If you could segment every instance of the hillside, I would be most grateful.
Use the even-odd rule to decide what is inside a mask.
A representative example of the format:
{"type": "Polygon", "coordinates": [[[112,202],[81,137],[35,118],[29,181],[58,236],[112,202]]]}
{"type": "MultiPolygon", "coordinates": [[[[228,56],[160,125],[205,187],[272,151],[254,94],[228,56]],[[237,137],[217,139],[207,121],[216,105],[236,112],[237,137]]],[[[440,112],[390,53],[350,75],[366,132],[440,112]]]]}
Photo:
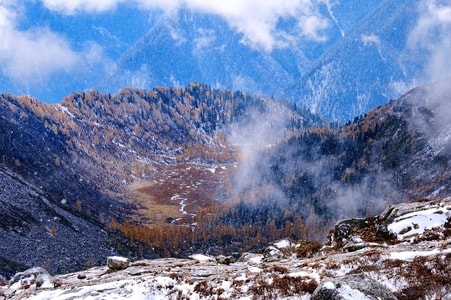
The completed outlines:
{"type": "MultiPolygon", "coordinates": [[[[251,96],[238,91],[217,90],[203,84],[192,84],[184,88],[155,88],[151,90],[124,89],[114,96],[95,92],[74,93],[54,106],[23,96],[1,95],[0,141],[1,171],[6,187],[2,191],[2,203],[6,208],[0,234],[4,246],[5,275],[35,263],[45,266],[50,249],[38,247],[43,239],[34,237],[38,233],[62,249],[72,248],[73,240],[84,240],[84,234],[92,232],[86,241],[87,249],[95,247],[94,239],[102,246],[89,258],[89,264],[98,264],[107,253],[119,253],[135,258],[186,257],[198,251],[213,254],[231,254],[238,256],[242,251],[262,249],[268,242],[286,237],[296,240],[324,240],[328,231],[338,219],[377,214],[390,205],[408,200],[445,198],[450,196],[450,154],[449,83],[443,82],[417,88],[398,99],[340,127],[331,126],[306,110],[293,104],[251,96]],[[17,255],[15,245],[20,245],[24,252],[17,255]],[[36,260],[30,261],[28,257],[37,250],[36,260]]],[[[60,250],[52,259],[49,270],[66,272],[82,266],[82,260],[60,266],[56,262],[66,259],[68,251],[60,250]]]]}
{"type": "MultiPolygon", "coordinates": [[[[241,166],[235,176],[237,184],[233,196],[238,205],[229,210],[222,220],[226,224],[239,224],[246,226],[275,223],[276,228],[283,231],[300,216],[304,225],[311,229],[304,238],[323,239],[328,231],[321,230],[329,227],[338,220],[343,218],[369,215],[379,213],[388,205],[402,202],[409,199],[448,197],[451,191],[450,148],[449,81],[420,87],[411,91],[399,99],[359,117],[345,125],[334,129],[308,129],[301,134],[290,138],[274,147],[265,149],[254,155],[250,163],[241,166]]],[[[300,228],[296,225],[288,227],[300,228]]],[[[297,234],[293,238],[301,238],[297,234]]]]}
{"type": "MultiPolygon", "coordinates": [[[[112,232],[110,226],[125,222],[163,223],[185,216],[191,220],[202,206],[211,206],[222,186],[223,168],[234,164],[237,151],[225,140],[235,124],[272,113],[273,118],[267,118],[266,126],[286,126],[288,131],[320,123],[319,119],[305,110],[266,99],[257,98],[238,92],[214,90],[205,85],[193,84],[183,89],[159,88],[149,91],[125,89],[113,96],[92,92],[74,93],[59,104],[49,105],[25,96],[18,97],[8,94],[0,95],[0,162],[2,178],[2,205],[12,208],[4,211],[1,234],[4,258],[22,264],[44,264],[50,254],[47,247],[39,248],[42,238],[35,237],[35,230],[63,248],[76,251],[71,242],[81,238],[76,229],[73,235],[61,233],[81,220],[86,227],[84,235],[93,232],[92,239],[103,245],[108,253],[129,243],[112,232]],[[16,254],[14,245],[21,245],[25,253],[16,254]],[[35,250],[39,253],[33,261],[27,259],[35,250]],[[151,189],[156,183],[163,184],[163,188],[151,189]],[[184,203],[186,197],[200,202],[184,203]],[[70,215],[79,221],[67,221],[70,215]],[[36,204],[47,213],[41,213],[36,204]],[[187,195],[180,189],[186,187],[187,195]],[[179,185],[173,179],[178,177],[179,185]],[[45,201],[39,205],[35,201],[45,201]]],[[[48,270],[72,270],[76,266],[56,265],[57,260],[66,258],[65,251],[59,251],[48,270]]],[[[107,253],[93,251],[93,262],[107,253]]],[[[267,138],[276,140],[281,138],[273,134],[267,138]]]]}
{"type": "Polygon", "coordinates": [[[0,285],[0,296],[9,299],[171,299],[313,299],[397,299],[401,300],[422,299],[449,299],[451,295],[451,270],[449,265],[451,236],[451,199],[423,202],[412,202],[390,207],[381,214],[364,219],[353,219],[343,220],[336,225],[327,244],[296,242],[284,239],[270,243],[262,253],[243,253],[238,261],[200,254],[193,255],[188,259],[177,259],[171,258],[128,262],[122,258],[110,258],[118,264],[86,269],[76,273],[52,276],[42,269],[36,268],[18,274],[10,281],[0,285]]]}

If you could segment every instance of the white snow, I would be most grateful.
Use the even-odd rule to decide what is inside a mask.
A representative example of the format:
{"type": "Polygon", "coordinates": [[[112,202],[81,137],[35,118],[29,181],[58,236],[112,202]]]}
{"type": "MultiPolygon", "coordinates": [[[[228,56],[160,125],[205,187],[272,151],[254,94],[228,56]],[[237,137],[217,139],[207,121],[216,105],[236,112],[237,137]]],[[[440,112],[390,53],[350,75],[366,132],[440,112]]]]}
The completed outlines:
{"type": "Polygon", "coordinates": [[[330,281],[327,282],[323,284],[324,288],[329,289],[335,289],[336,287],[334,283],[330,281]]]}
{"type": "Polygon", "coordinates": [[[287,248],[291,246],[291,242],[287,239],[283,239],[281,240],[280,240],[274,243],[274,246],[279,249],[287,248]]]}
{"type": "Polygon", "coordinates": [[[251,266],[249,267],[248,268],[249,272],[254,273],[259,273],[263,271],[263,269],[257,267],[251,266]]]}
{"type": "Polygon", "coordinates": [[[258,255],[249,259],[249,263],[254,264],[260,264],[262,261],[264,256],[262,255],[258,255]]]}
{"type": "Polygon", "coordinates": [[[450,213],[445,207],[440,207],[438,208],[432,208],[414,212],[403,215],[395,219],[393,223],[388,225],[388,230],[396,234],[398,239],[402,240],[406,238],[411,236],[423,234],[425,230],[441,227],[446,223],[450,213]]]}
{"type": "Polygon", "coordinates": [[[215,259],[213,257],[207,256],[203,254],[195,254],[188,256],[191,259],[201,262],[206,262],[215,261],[215,259]]]}
{"type": "Polygon", "coordinates": [[[372,300],[366,296],[361,292],[357,290],[352,288],[348,285],[343,284],[338,290],[339,290],[340,294],[344,300],[372,300]]]}
{"type": "Polygon", "coordinates": [[[60,104],[57,104],[56,107],[59,107],[57,108],[61,109],[62,112],[69,115],[70,117],[75,118],[75,115],[72,114],[68,109],[68,108],[60,104]]]}
{"type": "Polygon", "coordinates": [[[128,261],[128,258],[123,257],[119,256],[118,256],[111,256],[107,258],[113,260],[115,261],[126,262],[128,261]]]}
{"type": "Polygon", "coordinates": [[[390,259],[411,260],[417,257],[433,256],[434,255],[441,254],[439,253],[446,254],[451,253],[451,247],[450,249],[446,249],[442,250],[438,249],[433,249],[429,251],[409,251],[391,252],[390,255],[390,259]]]}

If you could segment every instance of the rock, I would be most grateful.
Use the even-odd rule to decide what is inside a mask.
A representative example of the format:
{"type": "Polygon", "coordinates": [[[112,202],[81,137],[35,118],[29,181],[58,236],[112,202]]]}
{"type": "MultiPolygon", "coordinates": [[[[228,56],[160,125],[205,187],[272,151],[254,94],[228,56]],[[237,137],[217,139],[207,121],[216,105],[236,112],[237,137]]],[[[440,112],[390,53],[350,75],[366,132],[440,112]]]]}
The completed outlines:
{"type": "Polygon", "coordinates": [[[187,257],[199,263],[205,263],[212,262],[216,262],[215,258],[202,254],[193,254],[187,257]]]}
{"type": "Polygon", "coordinates": [[[219,264],[224,264],[228,265],[235,262],[235,261],[234,257],[230,256],[218,255],[216,258],[216,262],[221,263],[219,264]]]}
{"type": "Polygon", "coordinates": [[[327,279],[321,283],[315,290],[311,298],[313,300],[328,300],[332,299],[336,300],[355,299],[366,299],[377,300],[381,299],[388,300],[395,300],[397,299],[390,290],[381,284],[363,274],[358,274],[356,275],[348,275],[331,279],[327,279]]]}
{"type": "Polygon", "coordinates": [[[285,256],[282,251],[274,246],[270,245],[272,246],[269,246],[264,250],[263,257],[264,255],[263,260],[265,262],[272,262],[277,261],[285,257],[285,256]]]}
{"type": "Polygon", "coordinates": [[[355,238],[356,236],[360,236],[359,231],[363,229],[368,228],[370,223],[374,220],[370,218],[364,219],[366,218],[354,218],[352,219],[348,219],[338,222],[335,226],[333,237],[333,242],[339,243],[348,241],[355,238]]]}
{"type": "Polygon", "coordinates": [[[263,256],[262,254],[252,253],[248,252],[244,252],[238,260],[238,262],[245,262],[251,264],[259,264],[262,262],[263,256]]]}
{"type": "Polygon", "coordinates": [[[108,268],[115,271],[127,269],[131,261],[127,258],[118,256],[111,256],[107,258],[107,264],[108,268]]]}
{"type": "Polygon", "coordinates": [[[293,243],[292,243],[290,239],[286,238],[271,243],[271,245],[272,245],[278,249],[282,249],[291,247],[293,243]]]}
{"type": "Polygon", "coordinates": [[[40,267],[36,267],[27,270],[23,272],[16,273],[10,281],[10,286],[30,286],[35,284],[37,288],[53,288],[54,286],[53,279],[51,275],[44,269],[40,267]]]}

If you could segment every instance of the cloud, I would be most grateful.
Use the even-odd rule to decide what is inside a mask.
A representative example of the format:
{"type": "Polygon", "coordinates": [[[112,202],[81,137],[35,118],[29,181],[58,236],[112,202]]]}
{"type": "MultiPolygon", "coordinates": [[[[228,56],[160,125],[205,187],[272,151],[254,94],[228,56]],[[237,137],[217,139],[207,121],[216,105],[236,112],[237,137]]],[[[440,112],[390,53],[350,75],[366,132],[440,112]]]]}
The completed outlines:
{"type": "Polygon", "coordinates": [[[198,29],[197,30],[197,35],[194,41],[196,45],[195,50],[198,51],[202,51],[202,50],[211,48],[211,47],[213,43],[216,39],[215,31],[212,29],[200,28],[198,29]]]}
{"type": "Polygon", "coordinates": [[[378,46],[380,45],[380,41],[379,37],[374,34],[369,34],[371,35],[361,35],[361,40],[364,45],[365,46],[369,46],[374,45],[378,46]]]}
{"type": "Polygon", "coordinates": [[[121,4],[133,5],[145,9],[160,9],[168,13],[172,13],[182,8],[187,8],[197,12],[216,15],[225,19],[229,26],[243,35],[242,42],[251,47],[268,51],[280,47],[287,47],[294,38],[304,38],[320,42],[327,40],[326,30],[330,27],[329,20],[320,11],[322,5],[326,5],[329,10],[332,2],[325,0],[271,0],[266,1],[254,0],[231,0],[227,1],[221,0],[134,0],[130,1],[120,0],[103,0],[99,1],[85,0],[41,0],[46,7],[51,10],[66,14],[74,14],[78,12],[100,12],[114,9],[121,4]],[[298,26],[296,36],[279,28],[278,25],[281,20],[294,20],[298,26]]]}
{"type": "Polygon", "coordinates": [[[24,31],[18,29],[18,16],[17,11],[21,9],[10,1],[0,1],[0,71],[13,82],[19,85],[38,85],[43,84],[55,73],[72,71],[84,64],[96,62],[102,58],[102,49],[94,44],[87,44],[85,48],[78,52],[72,49],[70,42],[67,39],[45,27],[39,28],[34,28],[24,31]]]}
{"type": "Polygon", "coordinates": [[[451,50],[451,4],[447,1],[432,1],[424,0],[419,3],[418,8],[419,16],[415,26],[408,36],[408,46],[411,51],[419,54],[419,57],[423,57],[425,65],[423,72],[424,81],[436,81],[451,76],[451,61],[449,57],[451,50]]]}
{"type": "Polygon", "coordinates": [[[374,46],[377,48],[379,54],[382,59],[382,60],[386,61],[386,57],[382,54],[382,47],[380,38],[376,35],[374,34],[370,34],[368,35],[361,35],[361,40],[363,44],[365,47],[374,46]]]}

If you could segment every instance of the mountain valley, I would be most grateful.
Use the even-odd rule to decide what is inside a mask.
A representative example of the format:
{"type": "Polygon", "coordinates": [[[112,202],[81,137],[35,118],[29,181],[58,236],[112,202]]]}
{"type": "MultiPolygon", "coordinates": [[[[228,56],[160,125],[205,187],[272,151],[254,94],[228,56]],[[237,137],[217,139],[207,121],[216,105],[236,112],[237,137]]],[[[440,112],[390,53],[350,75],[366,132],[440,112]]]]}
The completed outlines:
{"type": "Polygon", "coordinates": [[[261,253],[270,242],[284,238],[294,241],[314,240],[324,242],[330,228],[341,219],[379,214],[390,205],[421,199],[438,200],[448,198],[451,192],[449,94],[449,80],[415,88],[400,98],[342,125],[326,122],[306,109],[292,103],[257,97],[237,91],[219,90],[196,82],[184,88],[157,87],[149,91],[127,88],[113,96],[92,91],[72,94],[57,104],[44,104],[28,96],[0,95],[0,165],[2,214],[0,232],[1,247],[0,274],[6,277],[32,266],[43,266],[52,273],[65,273],[101,265],[107,256],[121,254],[134,260],[173,257],[185,258],[199,252],[214,256],[221,254],[237,258],[247,251],[261,253]]]}

